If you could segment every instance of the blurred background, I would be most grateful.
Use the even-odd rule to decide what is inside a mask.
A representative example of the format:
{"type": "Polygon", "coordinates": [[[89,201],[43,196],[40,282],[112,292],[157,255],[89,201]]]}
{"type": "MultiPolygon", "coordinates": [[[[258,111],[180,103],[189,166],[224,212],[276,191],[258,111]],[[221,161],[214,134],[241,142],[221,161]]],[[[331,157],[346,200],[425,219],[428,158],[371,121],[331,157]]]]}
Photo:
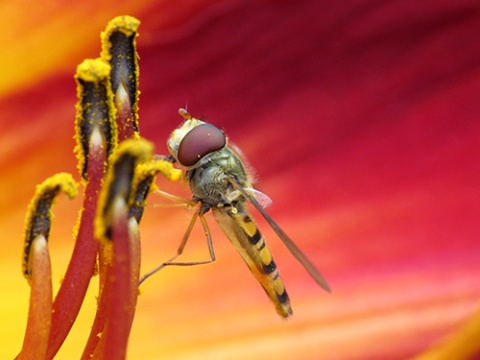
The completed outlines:
{"type": "MultiPolygon", "coordinates": [[[[242,149],[257,174],[257,188],[274,200],[268,211],[323,273],[333,290],[329,295],[318,287],[259,216],[258,223],[267,240],[291,298],[294,316],[287,320],[280,319],[265,294],[214,221],[208,215],[217,257],[213,264],[184,268],[167,268],[143,283],[129,345],[129,359],[242,359],[265,356],[280,359],[405,359],[419,354],[460,329],[480,308],[480,250],[478,244],[480,221],[480,155],[480,42],[480,5],[475,1],[290,1],[156,1],[59,2],[1,2],[0,112],[1,262],[0,358],[13,358],[21,348],[28,308],[29,288],[20,271],[23,223],[27,206],[37,184],[56,172],[65,171],[78,175],[74,153],[75,83],[73,77],[78,62],[100,55],[100,33],[113,16],[129,14],[142,20],[137,40],[140,69],[140,134],[155,144],[157,153],[166,154],[166,138],[183,121],[176,111],[180,107],[224,129],[231,141],[242,149]]],[[[164,199],[152,196],[142,224],[142,273],[174,255],[192,214],[186,209],[161,208],[164,199]]],[[[73,246],[72,232],[82,201],[60,198],[53,211],[56,215],[50,239],[54,289],[58,288],[73,246]]],[[[96,278],[78,320],[57,359],[77,358],[87,338],[95,309],[96,278]]],[[[202,230],[197,228],[188,245],[183,260],[203,260],[209,256],[202,230]]],[[[159,178],[156,184],[165,191],[188,197],[188,187],[159,178]]]]}

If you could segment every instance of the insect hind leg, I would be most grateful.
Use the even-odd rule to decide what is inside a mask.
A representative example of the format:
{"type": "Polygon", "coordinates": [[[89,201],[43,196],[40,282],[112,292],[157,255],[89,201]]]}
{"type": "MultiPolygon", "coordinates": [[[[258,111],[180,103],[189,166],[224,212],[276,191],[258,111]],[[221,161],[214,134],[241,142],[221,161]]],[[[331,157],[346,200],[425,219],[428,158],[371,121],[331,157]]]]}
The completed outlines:
{"type": "Polygon", "coordinates": [[[204,215],[210,208],[201,203],[197,210],[194,214],[184,235],[181,243],[178,249],[176,254],[172,257],[141,277],[139,284],[140,285],[148,278],[165,267],[168,266],[192,266],[206,264],[210,263],[216,260],[216,258],[209,228],[204,215]],[[210,258],[206,260],[183,262],[175,261],[177,257],[178,257],[182,254],[191,233],[198,217],[199,217],[206,237],[210,258]]]}

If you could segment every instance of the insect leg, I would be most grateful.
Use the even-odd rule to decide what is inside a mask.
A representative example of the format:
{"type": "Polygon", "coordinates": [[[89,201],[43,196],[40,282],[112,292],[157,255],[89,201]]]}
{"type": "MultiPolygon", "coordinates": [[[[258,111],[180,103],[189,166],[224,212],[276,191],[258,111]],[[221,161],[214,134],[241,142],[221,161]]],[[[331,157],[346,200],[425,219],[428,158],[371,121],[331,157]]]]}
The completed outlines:
{"type": "Polygon", "coordinates": [[[179,204],[181,206],[187,206],[191,204],[192,202],[191,200],[178,196],[174,195],[164,191],[158,189],[153,192],[155,194],[157,194],[169,200],[179,204]]]}
{"type": "Polygon", "coordinates": [[[184,235],[181,243],[178,249],[176,254],[172,257],[141,277],[139,285],[143,283],[146,279],[165,267],[168,266],[191,266],[196,265],[207,264],[212,262],[216,260],[213,245],[209,228],[204,216],[204,213],[210,208],[205,208],[204,206],[200,205],[198,209],[194,214],[184,235]],[[186,262],[179,262],[173,261],[182,254],[191,233],[198,217],[199,217],[205,234],[209,251],[210,258],[207,260],[196,261],[186,262]]]}
{"type": "Polygon", "coordinates": [[[173,163],[177,162],[176,161],[175,158],[171,155],[164,155],[156,154],[153,156],[154,160],[162,160],[167,161],[173,163]]]}
{"type": "Polygon", "coordinates": [[[199,215],[202,226],[204,230],[209,250],[210,257],[210,261],[206,262],[206,263],[215,261],[216,259],[212,240],[209,228],[204,216],[204,215],[205,214],[200,212],[199,215]]]}
{"type": "Polygon", "coordinates": [[[202,205],[194,215],[184,236],[175,256],[167,262],[166,262],[164,266],[170,265],[181,266],[186,266],[206,264],[210,263],[216,260],[213,244],[209,228],[204,216],[204,213],[209,209],[208,207],[206,211],[202,205]],[[178,256],[182,254],[185,246],[196,221],[197,217],[199,217],[205,234],[209,251],[210,259],[206,260],[187,262],[174,262],[173,260],[178,256]]]}

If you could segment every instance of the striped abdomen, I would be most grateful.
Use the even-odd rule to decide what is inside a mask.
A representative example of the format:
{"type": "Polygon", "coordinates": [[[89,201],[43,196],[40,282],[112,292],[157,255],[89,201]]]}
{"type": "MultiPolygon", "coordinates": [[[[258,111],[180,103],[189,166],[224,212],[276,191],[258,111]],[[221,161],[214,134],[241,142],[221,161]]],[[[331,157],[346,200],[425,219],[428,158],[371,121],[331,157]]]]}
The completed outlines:
{"type": "Polygon", "coordinates": [[[275,306],[277,313],[283,317],[287,317],[292,314],[289,297],[287,293],[275,263],[263,237],[257,227],[247,209],[244,209],[242,205],[237,205],[237,208],[213,208],[213,215],[220,226],[242,257],[247,264],[251,271],[260,283],[275,306]]]}

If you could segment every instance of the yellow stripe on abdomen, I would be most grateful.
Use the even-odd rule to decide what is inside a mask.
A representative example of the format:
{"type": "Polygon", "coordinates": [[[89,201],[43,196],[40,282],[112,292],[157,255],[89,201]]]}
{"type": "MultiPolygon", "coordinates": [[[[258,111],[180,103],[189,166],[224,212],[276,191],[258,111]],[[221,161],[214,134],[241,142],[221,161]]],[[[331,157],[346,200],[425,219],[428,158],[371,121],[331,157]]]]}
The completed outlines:
{"type": "Polygon", "coordinates": [[[278,313],[282,316],[286,317],[292,314],[289,297],[286,291],[282,280],[280,276],[276,265],[263,237],[255,224],[248,215],[244,215],[240,224],[246,235],[249,242],[256,251],[260,260],[260,268],[257,263],[256,266],[260,272],[257,277],[266,291],[268,295],[274,303],[278,313]]]}
{"type": "Polygon", "coordinates": [[[229,209],[219,208],[213,208],[213,214],[216,220],[222,229],[244,260],[252,273],[257,279],[275,306],[277,313],[283,317],[287,317],[292,314],[289,297],[281,279],[275,263],[263,237],[245,209],[241,206],[237,205],[236,211],[229,211],[229,209]]]}

